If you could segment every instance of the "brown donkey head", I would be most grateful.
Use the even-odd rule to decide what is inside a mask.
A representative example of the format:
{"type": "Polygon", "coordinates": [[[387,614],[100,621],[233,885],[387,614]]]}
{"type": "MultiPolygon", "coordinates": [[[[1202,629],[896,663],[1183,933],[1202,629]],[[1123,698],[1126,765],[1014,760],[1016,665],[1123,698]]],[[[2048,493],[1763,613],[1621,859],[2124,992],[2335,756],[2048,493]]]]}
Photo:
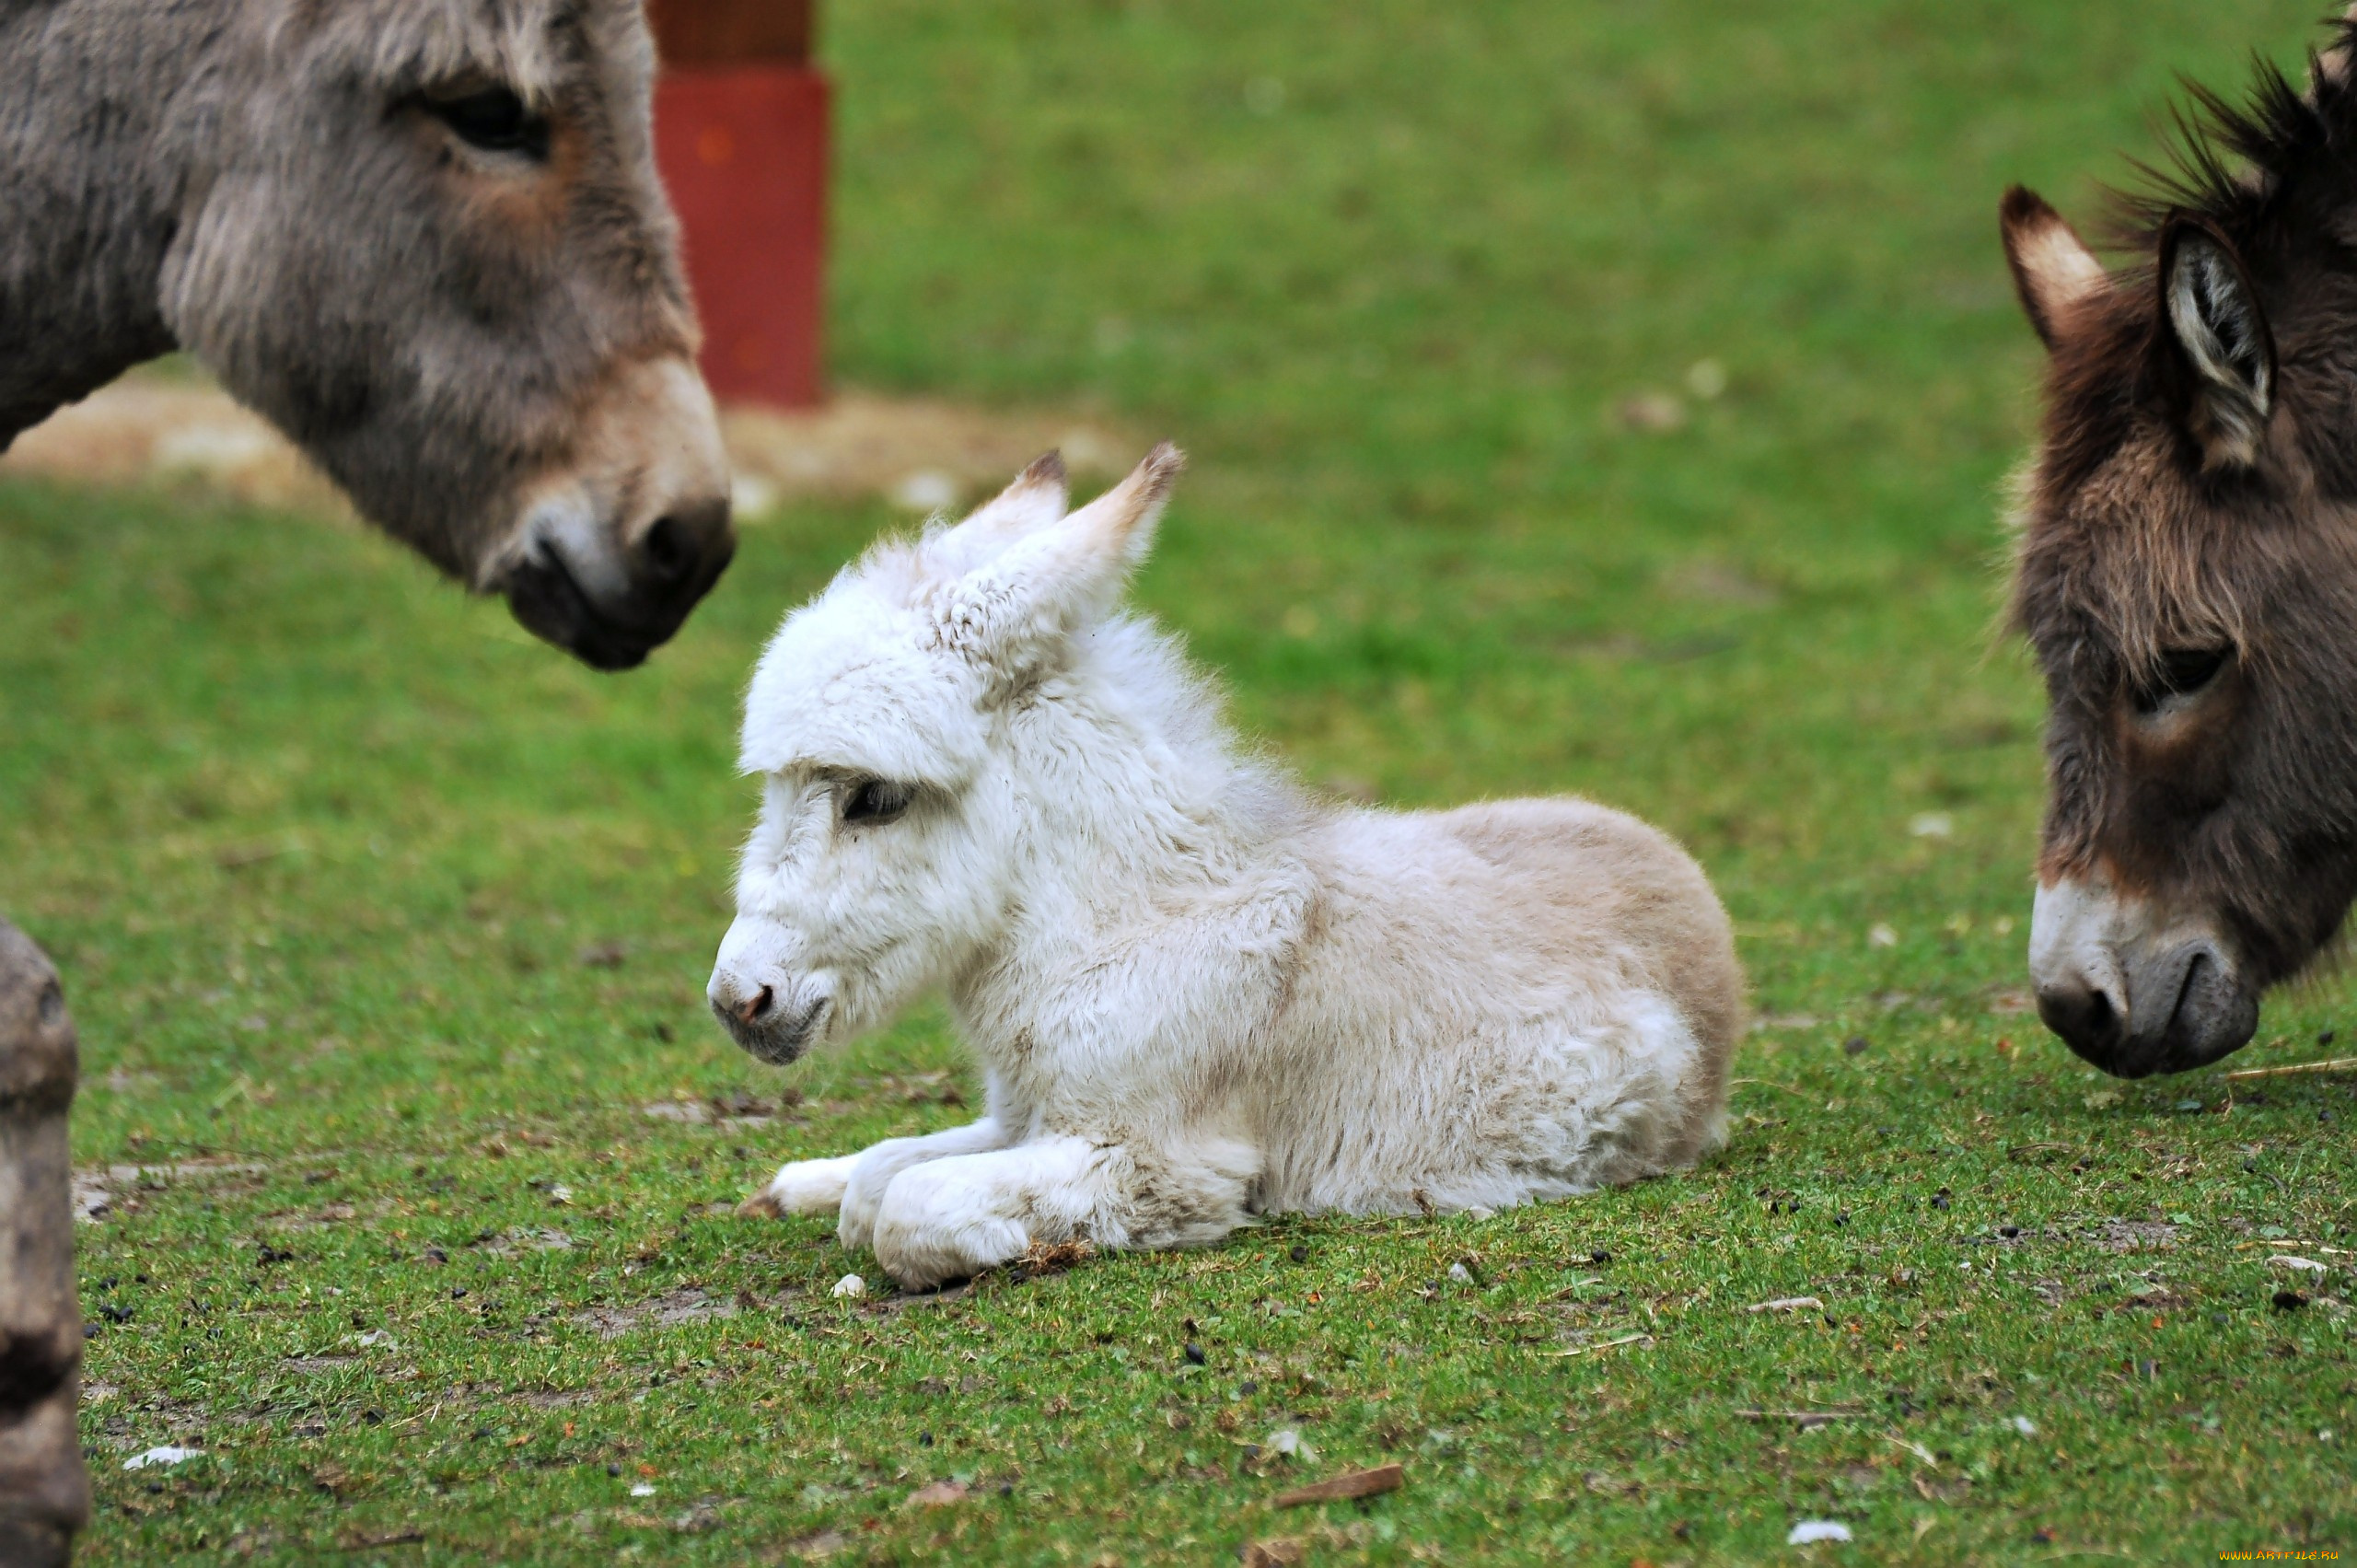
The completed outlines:
{"type": "Polygon", "coordinates": [[[693,366],[695,331],[648,137],[652,51],[637,0],[263,0],[222,9],[221,28],[244,33],[178,117],[191,172],[162,271],[163,313],[175,338],[300,443],[378,524],[479,591],[505,593],[524,625],[602,669],[634,666],[672,633],[731,557],[728,477],[711,401],[693,366]]]}
{"type": "Polygon", "coordinates": [[[2153,197],[2131,200],[2122,238],[2141,258],[2130,271],[2108,273],[2051,207],[2024,190],[2009,192],[2001,211],[2005,246],[2024,305],[2050,354],[2043,443],[2024,478],[2014,610],[2048,683],[2049,785],[2029,955],[2041,1016],[2083,1058],[2122,1077],[2184,1070],[2216,1060],[2250,1040],[2263,990],[2300,970],[2333,938],[2357,889],[2357,101],[2345,67],[2357,28],[2344,23],[2335,49],[2314,62],[2307,94],[2270,70],[2247,110],[2202,97],[2209,122],[2189,130],[2180,167],[2153,197]]]}

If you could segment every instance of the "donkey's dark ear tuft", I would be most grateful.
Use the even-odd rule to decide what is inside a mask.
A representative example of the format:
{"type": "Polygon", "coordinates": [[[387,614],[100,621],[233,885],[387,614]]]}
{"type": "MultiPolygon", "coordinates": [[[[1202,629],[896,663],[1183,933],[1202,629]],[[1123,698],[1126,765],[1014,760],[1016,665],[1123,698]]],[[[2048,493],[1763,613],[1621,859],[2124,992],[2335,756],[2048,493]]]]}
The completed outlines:
{"type": "Polygon", "coordinates": [[[2345,89],[2350,84],[2352,43],[2357,43],[2357,4],[2351,4],[2344,11],[2332,43],[2313,58],[2311,75],[2311,92],[2321,107],[2326,88],[2345,89]]]}
{"type": "Polygon", "coordinates": [[[2109,287],[2108,274],[2103,265],[2059,213],[2035,193],[2018,185],[2007,189],[2000,206],[2001,227],[2008,262],[2024,308],[2042,342],[2051,350],[2057,346],[2080,307],[2109,287]]]}
{"type": "Polygon", "coordinates": [[[2248,273],[2232,241],[2205,219],[2182,213],[2170,220],[2161,240],[2158,272],[2163,307],[2170,337],[2188,371],[2190,392],[2185,412],[2189,432],[2202,445],[2208,467],[2247,467],[2256,460],[2274,399],[2277,357],[2271,331],[2248,273]]]}

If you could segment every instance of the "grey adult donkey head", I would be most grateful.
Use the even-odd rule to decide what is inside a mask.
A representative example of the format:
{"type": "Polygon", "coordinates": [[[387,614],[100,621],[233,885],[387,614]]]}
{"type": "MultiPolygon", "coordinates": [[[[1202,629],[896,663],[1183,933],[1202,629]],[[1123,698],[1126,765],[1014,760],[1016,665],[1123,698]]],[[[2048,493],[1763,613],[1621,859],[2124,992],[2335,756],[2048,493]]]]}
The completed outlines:
{"type": "Polygon", "coordinates": [[[636,0],[0,0],[0,440],[139,360],[180,345],[297,442],[375,521],[477,591],[505,593],[523,624],[600,668],[633,666],[672,633],[731,557],[726,472],[711,401],[693,367],[695,331],[648,134],[652,50],[636,0]]]}

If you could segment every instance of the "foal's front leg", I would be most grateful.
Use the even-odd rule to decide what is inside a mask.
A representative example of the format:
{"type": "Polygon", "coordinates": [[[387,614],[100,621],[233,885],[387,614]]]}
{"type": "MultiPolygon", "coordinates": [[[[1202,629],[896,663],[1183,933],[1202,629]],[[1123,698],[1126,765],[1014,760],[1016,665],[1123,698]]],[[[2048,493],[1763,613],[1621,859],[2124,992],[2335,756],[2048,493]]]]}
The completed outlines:
{"type": "Polygon", "coordinates": [[[1248,1221],[1246,1200],[1255,1164],[1250,1150],[1222,1141],[1172,1154],[1051,1134],[1003,1150],[936,1159],[903,1170],[892,1179],[877,1210],[872,1246],[885,1271],[907,1288],[926,1288],[978,1273],[1019,1257],[1033,1244],[1085,1239],[1110,1249],[1188,1246],[1215,1241],[1248,1221]]]}
{"type": "Polygon", "coordinates": [[[892,1179],[912,1165],[937,1158],[1002,1148],[1010,1141],[994,1115],[968,1125],[926,1135],[886,1140],[854,1155],[792,1162],[783,1166],[765,1190],[742,1204],[740,1213],[770,1216],[839,1213],[839,1237],[847,1248],[867,1246],[877,1203],[892,1179]]]}
{"type": "Polygon", "coordinates": [[[871,1245],[878,1208],[893,1181],[911,1167],[946,1158],[978,1155],[1006,1148],[1013,1141],[994,1114],[969,1125],[925,1135],[886,1140],[853,1156],[840,1207],[838,1238],[845,1248],[861,1249],[871,1245]]]}

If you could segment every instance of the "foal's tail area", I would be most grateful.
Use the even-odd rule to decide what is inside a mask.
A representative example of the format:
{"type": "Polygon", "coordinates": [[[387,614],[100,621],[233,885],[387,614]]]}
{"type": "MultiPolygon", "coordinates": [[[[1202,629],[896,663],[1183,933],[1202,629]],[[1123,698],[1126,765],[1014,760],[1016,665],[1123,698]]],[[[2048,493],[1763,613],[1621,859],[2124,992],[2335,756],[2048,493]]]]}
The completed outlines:
{"type": "Polygon", "coordinates": [[[1446,813],[1442,819],[1462,842],[1495,863],[1546,881],[1546,900],[1562,927],[1561,939],[1589,955],[1608,954],[1618,960],[1621,983],[1657,993],[1674,1007],[1696,1044],[1692,1063],[1676,1090],[1681,1115],[1663,1157],[1668,1167],[1689,1166],[1723,1140],[1732,1054],[1748,1027],[1746,979],[1736,954],[1732,924],[1701,867],[1670,836],[1629,814],[1573,796],[1499,802],[1446,813]]]}

